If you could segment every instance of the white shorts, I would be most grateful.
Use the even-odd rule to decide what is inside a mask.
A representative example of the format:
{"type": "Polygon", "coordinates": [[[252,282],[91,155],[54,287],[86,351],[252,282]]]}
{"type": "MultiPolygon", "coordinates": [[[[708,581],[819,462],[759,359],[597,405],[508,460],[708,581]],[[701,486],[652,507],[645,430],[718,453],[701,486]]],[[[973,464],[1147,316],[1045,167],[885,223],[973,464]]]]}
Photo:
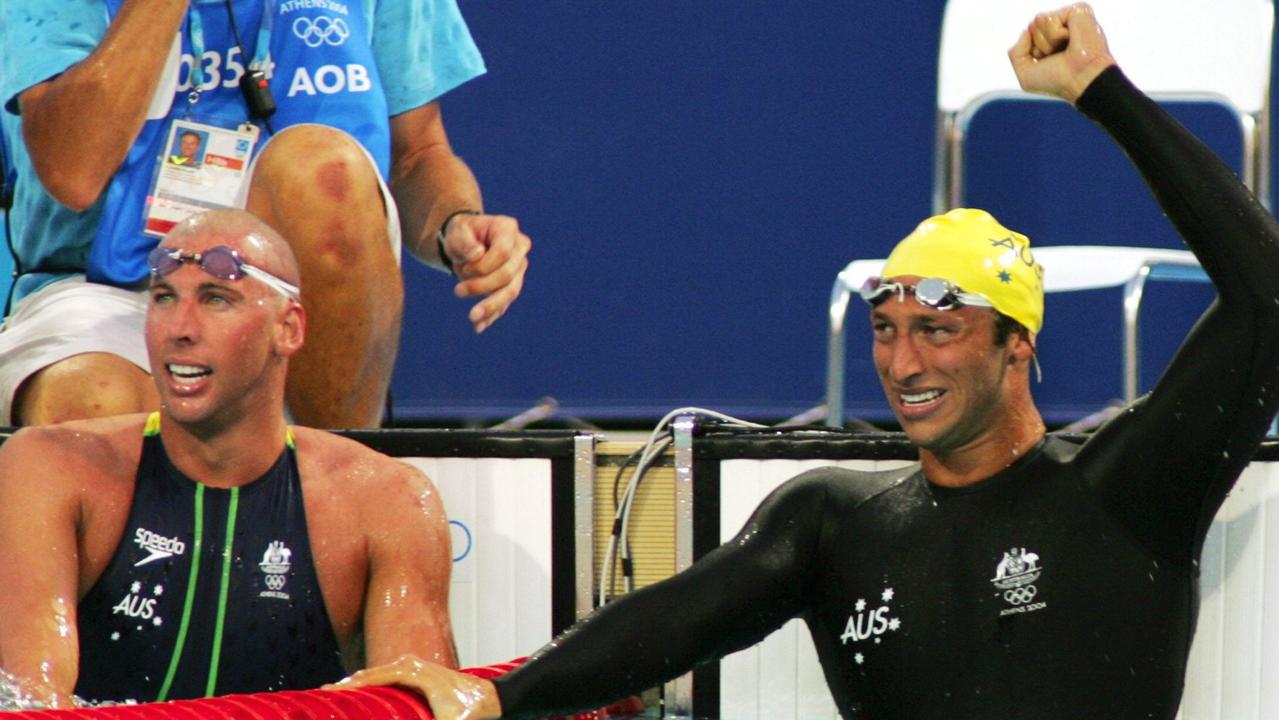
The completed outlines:
{"type": "MultiPolygon", "coordinates": [[[[0,422],[12,426],[12,404],[17,390],[27,378],[46,367],[75,355],[98,352],[116,354],[150,373],[145,343],[144,327],[148,296],[147,290],[129,290],[107,285],[86,282],[84,275],[74,275],[53,282],[21,300],[0,327],[0,422]]],[[[401,231],[396,205],[370,154],[364,151],[378,178],[387,213],[388,238],[395,258],[400,261],[401,231]]]]}
{"type": "Polygon", "coordinates": [[[23,299],[0,327],[0,419],[10,425],[13,398],[21,383],[37,371],[72,356],[92,352],[104,352],[119,356],[146,370],[149,366],[144,339],[144,324],[148,295],[145,290],[129,290],[86,281],[84,275],[75,275],[53,282],[23,299]]]}

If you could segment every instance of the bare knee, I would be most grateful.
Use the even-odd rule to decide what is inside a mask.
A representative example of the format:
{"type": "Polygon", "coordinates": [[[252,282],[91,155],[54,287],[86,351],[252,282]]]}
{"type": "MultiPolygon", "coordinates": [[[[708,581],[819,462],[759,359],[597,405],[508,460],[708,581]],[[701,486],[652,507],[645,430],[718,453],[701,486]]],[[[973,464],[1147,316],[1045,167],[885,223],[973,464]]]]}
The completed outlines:
{"type": "Polygon", "coordinates": [[[341,130],[317,125],[301,125],[286,129],[271,140],[257,162],[248,199],[247,209],[274,227],[290,242],[303,267],[304,283],[315,273],[345,273],[370,263],[376,268],[386,261],[394,261],[387,242],[386,208],[382,198],[376,167],[355,140],[341,130]]]}
{"type": "Polygon", "coordinates": [[[260,187],[265,192],[287,191],[283,198],[297,198],[339,206],[363,199],[368,192],[377,190],[376,169],[356,140],[341,130],[319,125],[298,125],[283,130],[268,143],[257,162],[253,179],[253,193],[260,187]]]}
{"type": "Polygon", "coordinates": [[[15,395],[12,420],[19,425],[38,425],[158,409],[159,399],[149,374],[134,364],[120,357],[105,353],[86,353],[62,360],[41,370],[24,381],[15,395]]]}

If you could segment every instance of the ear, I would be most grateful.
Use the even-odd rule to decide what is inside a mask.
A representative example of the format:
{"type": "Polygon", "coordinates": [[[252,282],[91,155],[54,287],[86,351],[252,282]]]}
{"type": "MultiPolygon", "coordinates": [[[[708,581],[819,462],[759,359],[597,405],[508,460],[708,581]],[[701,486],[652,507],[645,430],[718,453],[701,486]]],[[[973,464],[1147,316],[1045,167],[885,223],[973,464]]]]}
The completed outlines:
{"type": "Polygon", "coordinates": [[[275,348],[277,355],[284,357],[289,357],[301,349],[304,343],[306,320],[305,308],[297,301],[285,301],[288,305],[281,313],[276,325],[275,348]]]}
{"type": "Polygon", "coordinates": [[[1024,328],[1020,328],[1010,334],[1008,339],[1009,359],[1010,364],[1029,362],[1036,354],[1036,339],[1030,331],[1024,328]]]}

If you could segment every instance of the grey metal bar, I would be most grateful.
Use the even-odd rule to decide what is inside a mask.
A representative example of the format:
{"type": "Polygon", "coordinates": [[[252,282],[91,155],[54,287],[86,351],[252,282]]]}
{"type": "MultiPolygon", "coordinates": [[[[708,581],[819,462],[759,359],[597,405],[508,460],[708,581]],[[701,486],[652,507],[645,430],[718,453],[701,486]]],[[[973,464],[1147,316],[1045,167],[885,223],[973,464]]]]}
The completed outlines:
{"type": "Polygon", "coordinates": [[[1130,402],[1136,398],[1139,372],[1138,315],[1144,292],[1144,287],[1150,272],[1150,265],[1142,265],[1137,273],[1125,284],[1122,303],[1123,323],[1123,396],[1125,402],[1130,402]]]}
{"type": "Polygon", "coordinates": [[[1129,403],[1138,396],[1140,361],[1139,338],[1139,314],[1144,295],[1144,288],[1149,279],[1161,270],[1177,268],[1201,268],[1196,260],[1181,262],[1166,260],[1153,260],[1145,263],[1139,268],[1136,274],[1125,283],[1122,302],[1123,324],[1123,379],[1124,401],[1129,403]]]}
{"type": "Polygon", "coordinates": [[[1259,114],[1241,114],[1238,119],[1243,143],[1243,153],[1241,179],[1268,211],[1272,207],[1271,188],[1271,179],[1268,171],[1270,164],[1271,139],[1269,135],[1269,110],[1268,103],[1266,108],[1259,114]]]}
{"type": "Polygon", "coordinates": [[[935,185],[933,199],[933,214],[940,214],[962,205],[964,184],[963,177],[965,164],[964,151],[964,141],[967,126],[971,113],[944,112],[939,112],[935,176],[935,185]]]}
{"type": "MultiPolygon", "coordinates": [[[[697,418],[693,415],[680,415],[672,422],[675,480],[675,572],[679,573],[691,566],[693,559],[693,435],[697,418]]],[[[665,687],[666,717],[692,717],[693,673],[688,673],[667,683],[665,687]]]]}
{"type": "Polygon", "coordinates": [[[593,610],[594,567],[594,498],[595,448],[597,436],[590,433],[580,433],[574,437],[574,506],[575,546],[574,553],[575,575],[575,617],[580,620],[593,610]]]}
{"type": "Polygon", "coordinates": [[[836,277],[830,296],[827,369],[826,400],[826,425],[833,427],[842,427],[844,423],[844,382],[846,359],[845,321],[851,293],[841,274],[836,277]]]}

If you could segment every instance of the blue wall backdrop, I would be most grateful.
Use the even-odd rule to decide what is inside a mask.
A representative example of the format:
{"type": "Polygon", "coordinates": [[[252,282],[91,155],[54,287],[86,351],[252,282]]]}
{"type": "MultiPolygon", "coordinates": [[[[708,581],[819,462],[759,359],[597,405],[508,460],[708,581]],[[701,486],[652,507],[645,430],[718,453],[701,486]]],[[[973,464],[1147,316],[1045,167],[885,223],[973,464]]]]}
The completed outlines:
{"type": "MultiPolygon", "coordinates": [[[[828,296],[835,273],[855,257],[881,257],[930,210],[937,42],[942,0],[904,0],[895,3],[603,2],[463,0],[462,5],[490,72],[447,96],[442,106],[453,144],[480,178],[489,210],[517,216],[536,244],[524,294],[503,320],[481,336],[472,334],[446,277],[406,259],[406,320],[393,390],[396,417],[409,420],[498,419],[517,412],[550,395],[559,401],[562,414],[592,419],[655,418],[678,405],[695,404],[757,419],[783,418],[822,402],[828,296]]],[[[1181,247],[1180,241],[1121,154],[1102,133],[1063,105],[1032,104],[990,108],[973,126],[968,204],[986,208],[1039,244],[1121,244],[1181,247]]],[[[1051,296],[1041,346],[1046,379],[1034,392],[1052,423],[1076,418],[1121,395],[1119,291],[1051,296]]],[[[1143,335],[1143,387],[1149,387],[1211,294],[1205,286],[1169,285],[1150,289],[1143,335]]],[[[865,313],[853,307],[846,397],[850,415],[881,421],[887,415],[869,360],[865,313]]],[[[1236,167],[1238,134],[1224,112],[1192,107],[1177,112],[1236,167]]]]}

